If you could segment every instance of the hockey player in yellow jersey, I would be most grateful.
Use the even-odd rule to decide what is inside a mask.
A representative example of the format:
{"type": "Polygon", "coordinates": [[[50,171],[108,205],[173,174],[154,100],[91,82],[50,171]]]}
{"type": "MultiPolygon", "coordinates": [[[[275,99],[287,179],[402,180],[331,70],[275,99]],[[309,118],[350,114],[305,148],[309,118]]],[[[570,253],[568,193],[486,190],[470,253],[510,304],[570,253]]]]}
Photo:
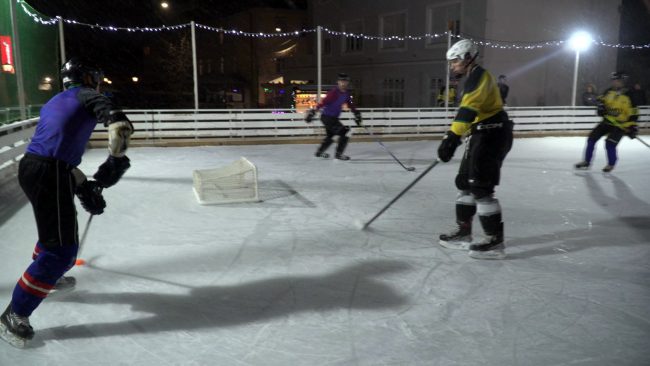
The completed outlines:
{"type": "Polygon", "coordinates": [[[504,231],[500,204],[494,196],[494,187],[499,184],[501,164],[512,146],[512,134],[513,124],[504,110],[501,95],[495,79],[491,74],[476,63],[479,52],[477,46],[469,40],[461,40],[453,45],[446,53],[452,72],[460,77],[466,77],[463,94],[456,116],[438,148],[438,156],[441,161],[447,162],[451,159],[463,136],[467,136],[465,149],[455,181],[459,192],[456,202],[456,219],[457,227],[452,233],[440,235],[440,245],[447,248],[469,250],[469,256],[478,259],[501,259],[505,257],[504,231]],[[477,212],[480,223],[486,235],[483,241],[472,243],[472,220],[477,212]]]}
{"type": "Polygon", "coordinates": [[[624,135],[634,139],[638,132],[637,126],[638,112],[634,103],[627,93],[627,89],[624,87],[627,75],[621,72],[615,72],[611,74],[612,87],[606,90],[604,94],[598,98],[597,110],[599,115],[603,117],[602,121],[590,132],[587,141],[584,160],[574,165],[576,169],[587,169],[590,167],[596,142],[602,137],[607,135],[605,146],[607,154],[607,165],[603,168],[603,172],[608,172],[612,171],[618,159],[616,147],[624,135]]]}
{"type": "Polygon", "coordinates": [[[449,91],[448,96],[446,90],[446,85],[441,86],[439,92],[437,99],[437,103],[438,107],[445,107],[445,97],[447,96],[448,104],[449,107],[456,107],[457,100],[458,96],[457,97],[458,80],[452,76],[449,81],[449,91]]]}

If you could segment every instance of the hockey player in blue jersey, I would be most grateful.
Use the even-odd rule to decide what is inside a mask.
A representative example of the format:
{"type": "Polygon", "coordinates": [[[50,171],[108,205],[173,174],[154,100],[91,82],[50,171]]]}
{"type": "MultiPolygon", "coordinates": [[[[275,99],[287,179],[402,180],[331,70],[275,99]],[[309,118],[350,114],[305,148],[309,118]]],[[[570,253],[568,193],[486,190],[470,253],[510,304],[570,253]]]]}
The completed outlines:
{"type": "Polygon", "coordinates": [[[41,109],[39,121],[34,134],[19,165],[18,179],[21,187],[32,205],[38,233],[38,239],[33,255],[33,261],[21,276],[14,289],[11,301],[0,317],[0,336],[14,346],[22,348],[35,335],[28,318],[50,292],[64,286],[74,286],[74,278],[62,276],[74,265],[79,245],[77,215],[74,200],[76,194],[84,209],[93,215],[102,214],[106,205],[101,190],[115,184],[130,166],[129,158],[125,154],[134,128],[124,113],[115,108],[111,100],[98,91],[103,74],[97,66],[88,60],[73,58],[64,64],[61,70],[64,90],[48,101],[41,109]],[[107,126],[109,135],[109,157],[100,166],[91,181],[77,168],[93,130],[99,122],[107,126]]]}

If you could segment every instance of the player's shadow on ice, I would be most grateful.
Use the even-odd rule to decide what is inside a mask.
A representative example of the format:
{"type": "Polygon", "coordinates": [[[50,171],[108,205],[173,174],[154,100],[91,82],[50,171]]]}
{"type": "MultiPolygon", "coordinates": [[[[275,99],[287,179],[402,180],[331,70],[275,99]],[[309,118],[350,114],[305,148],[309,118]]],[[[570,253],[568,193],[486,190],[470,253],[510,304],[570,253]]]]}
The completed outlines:
{"type": "Polygon", "coordinates": [[[587,186],[590,197],[599,205],[612,214],[619,212],[627,213],[628,212],[638,211],[646,215],[650,214],[650,204],[640,199],[636,196],[625,182],[613,174],[603,174],[602,177],[606,180],[610,181],[615,193],[615,197],[609,196],[595,178],[593,174],[587,173],[576,175],[584,178],[587,186]]]}
{"type": "Polygon", "coordinates": [[[518,259],[539,256],[563,254],[599,246],[627,246],[636,243],[645,243],[650,236],[650,204],[638,198],[626,183],[616,176],[608,174],[603,177],[613,183],[615,197],[609,196],[591,173],[584,173],[575,175],[584,178],[590,197],[607,212],[613,215],[613,219],[594,222],[589,226],[572,230],[525,238],[513,239],[517,248],[521,246],[554,242],[563,244],[560,249],[555,245],[514,254],[507,256],[511,259],[518,259]],[[618,229],[622,226],[632,229],[635,235],[621,238],[618,229]]]}
{"type": "Polygon", "coordinates": [[[381,281],[381,277],[392,273],[406,271],[411,267],[402,261],[372,261],[345,268],[337,272],[323,275],[285,276],[233,285],[197,287],[183,286],[188,288],[187,294],[171,294],[146,292],[134,293],[76,293],[54,301],[72,302],[109,307],[119,304],[130,305],[132,312],[147,313],[139,318],[116,322],[110,319],[101,322],[69,326],[62,326],[40,330],[36,337],[42,341],[128,335],[132,334],[190,330],[245,325],[298,313],[349,310],[382,309],[402,306],[408,303],[408,299],[381,281]]]}

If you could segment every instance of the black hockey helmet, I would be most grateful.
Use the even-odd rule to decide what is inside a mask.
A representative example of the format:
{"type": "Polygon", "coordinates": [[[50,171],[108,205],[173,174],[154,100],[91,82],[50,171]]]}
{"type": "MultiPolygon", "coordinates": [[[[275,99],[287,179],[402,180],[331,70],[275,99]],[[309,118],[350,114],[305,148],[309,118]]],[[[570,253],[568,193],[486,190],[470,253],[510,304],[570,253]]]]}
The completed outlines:
{"type": "Polygon", "coordinates": [[[338,76],[337,80],[350,81],[350,78],[348,74],[344,73],[339,73],[338,76]]]}
{"type": "Polygon", "coordinates": [[[83,85],[95,88],[99,85],[104,75],[102,70],[93,62],[84,58],[73,57],[64,64],[61,69],[61,76],[65,90],[74,85],[83,85]]]}
{"type": "Polygon", "coordinates": [[[613,80],[621,80],[623,81],[627,79],[628,77],[629,76],[625,73],[621,71],[611,72],[610,79],[613,80]]]}

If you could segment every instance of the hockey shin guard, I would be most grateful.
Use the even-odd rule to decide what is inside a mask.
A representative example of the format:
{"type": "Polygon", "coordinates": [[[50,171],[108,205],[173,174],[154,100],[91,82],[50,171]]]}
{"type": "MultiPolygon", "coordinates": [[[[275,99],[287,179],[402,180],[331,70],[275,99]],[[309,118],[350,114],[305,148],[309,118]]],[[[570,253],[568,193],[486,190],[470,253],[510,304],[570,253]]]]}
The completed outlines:
{"type": "Polygon", "coordinates": [[[476,201],[469,191],[459,191],[456,201],[456,221],[459,226],[467,229],[471,232],[473,217],[476,213],[477,209],[476,201]]]}
{"type": "Polygon", "coordinates": [[[337,144],[336,154],[339,155],[343,153],[348,143],[349,137],[348,139],[347,135],[343,135],[339,137],[338,146],[337,144]]]}
{"type": "Polygon", "coordinates": [[[591,163],[595,146],[597,140],[590,138],[587,140],[587,144],[585,152],[585,160],[587,163],[591,163]]]}
{"type": "Polygon", "coordinates": [[[78,245],[66,245],[57,247],[53,249],[43,248],[32,263],[22,275],[14,289],[12,299],[12,308],[17,315],[24,316],[30,316],[33,311],[38,307],[41,302],[50,292],[59,278],[73,265],[78,249],[78,245]]]}
{"type": "Polygon", "coordinates": [[[481,224],[486,235],[491,236],[497,236],[502,239],[503,235],[503,226],[501,208],[498,200],[492,197],[486,197],[477,200],[477,210],[481,224]]]}
{"type": "Polygon", "coordinates": [[[333,142],[332,136],[328,135],[327,135],[322,142],[317,151],[317,155],[318,154],[325,152],[333,142]]]}
{"type": "Polygon", "coordinates": [[[614,142],[608,139],[607,139],[605,143],[605,146],[607,154],[608,165],[614,166],[616,164],[617,160],[617,149],[616,151],[617,142],[614,142]]]}

